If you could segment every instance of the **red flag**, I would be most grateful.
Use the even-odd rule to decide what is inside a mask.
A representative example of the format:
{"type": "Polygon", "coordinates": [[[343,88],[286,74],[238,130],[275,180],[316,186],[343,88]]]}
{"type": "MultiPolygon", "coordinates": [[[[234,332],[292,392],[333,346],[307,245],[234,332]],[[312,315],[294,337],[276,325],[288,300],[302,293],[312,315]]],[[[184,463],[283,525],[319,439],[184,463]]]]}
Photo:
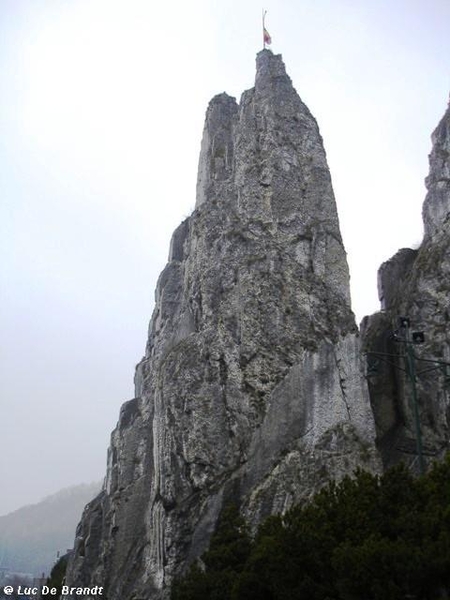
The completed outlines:
{"type": "Polygon", "coordinates": [[[263,32],[264,44],[266,44],[270,45],[272,42],[271,37],[269,33],[265,27],[264,26],[263,32]]]}

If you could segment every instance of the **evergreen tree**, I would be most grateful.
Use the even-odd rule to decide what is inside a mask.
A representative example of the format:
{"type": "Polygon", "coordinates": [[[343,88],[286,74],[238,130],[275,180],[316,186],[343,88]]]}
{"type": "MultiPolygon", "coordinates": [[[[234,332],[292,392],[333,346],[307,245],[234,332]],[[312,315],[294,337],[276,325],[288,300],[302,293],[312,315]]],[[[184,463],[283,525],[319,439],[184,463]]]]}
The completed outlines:
{"type": "Polygon", "coordinates": [[[203,568],[195,563],[184,578],[173,583],[171,600],[229,600],[238,575],[243,569],[251,549],[251,541],[247,525],[235,505],[228,505],[221,513],[216,531],[212,536],[209,549],[202,557],[203,568]]]}
{"type": "Polygon", "coordinates": [[[425,476],[415,479],[404,466],[398,466],[380,477],[358,470],[353,478],[346,477],[339,484],[331,483],[315,495],[311,501],[294,507],[285,515],[271,517],[261,524],[254,539],[250,539],[246,526],[235,507],[229,507],[223,512],[209,549],[202,557],[203,570],[194,565],[186,577],[174,586],[172,600],[445,600],[450,596],[450,454],[445,461],[434,466],[425,476]]]}

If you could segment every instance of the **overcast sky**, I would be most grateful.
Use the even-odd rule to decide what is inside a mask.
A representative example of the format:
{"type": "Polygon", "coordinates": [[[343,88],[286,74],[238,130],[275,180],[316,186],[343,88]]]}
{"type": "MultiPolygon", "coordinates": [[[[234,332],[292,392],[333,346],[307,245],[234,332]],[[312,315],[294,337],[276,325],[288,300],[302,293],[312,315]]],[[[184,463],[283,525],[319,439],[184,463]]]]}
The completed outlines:
{"type": "MultiPolygon", "coordinates": [[[[150,0],[0,0],[0,112],[1,392],[0,515],[68,485],[100,479],[104,475],[109,434],[116,423],[121,403],[133,397],[133,368],[143,355],[157,276],[166,262],[171,232],[194,207],[197,163],[205,110],[210,97],[224,91],[237,97],[254,83],[255,55],[261,48],[261,3],[253,0],[199,0],[156,3],[150,0]]],[[[281,53],[295,87],[318,121],[328,156],[351,271],[353,306],[358,320],[377,309],[376,272],[379,264],[403,246],[418,245],[422,236],[421,211],[431,134],[445,110],[450,84],[450,2],[445,0],[267,0],[267,23],[274,53],[281,53]]]]}

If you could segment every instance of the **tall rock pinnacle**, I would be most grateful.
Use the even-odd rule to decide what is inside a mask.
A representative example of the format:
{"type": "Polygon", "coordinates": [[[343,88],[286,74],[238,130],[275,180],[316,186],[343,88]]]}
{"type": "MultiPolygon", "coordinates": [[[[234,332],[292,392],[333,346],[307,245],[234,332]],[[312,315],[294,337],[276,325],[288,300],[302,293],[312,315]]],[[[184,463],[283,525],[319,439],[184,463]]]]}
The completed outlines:
{"type": "Polygon", "coordinates": [[[433,133],[429,175],[426,180],[427,193],[423,206],[424,238],[418,250],[403,248],[379,268],[378,283],[382,311],[363,320],[364,342],[366,350],[400,354],[403,347],[393,340],[392,332],[398,328],[398,316],[409,316],[412,330],[424,331],[426,343],[414,346],[417,374],[417,422],[409,378],[397,367],[405,367],[399,358],[397,366],[382,364],[371,381],[370,392],[376,422],[379,445],[385,466],[389,466],[401,460],[417,469],[418,461],[417,438],[421,437],[424,465],[443,456],[450,446],[450,398],[448,387],[450,375],[450,173],[450,107],[448,107],[438,126],[433,133]]]}
{"type": "Polygon", "coordinates": [[[342,477],[359,465],[378,469],[373,420],[359,356],[359,342],[349,299],[349,275],[325,153],[316,122],[295,91],[280,57],[265,49],[257,55],[256,87],[244,93],[239,105],[225,93],[215,97],[208,107],[201,149],[195,211],[173,234],[168,264],[159,278],[145,356],[135,371],[136,398],[125,404],[112,437],[104,492],[84,511],[67,580],[74,585],[105,585],[109,600],[166,598],[171,580],[206,549],[222,507],[233,500],[253,526],[269,514],[283,511],[301,498],[309,496],[329,479],[342,477]]]}

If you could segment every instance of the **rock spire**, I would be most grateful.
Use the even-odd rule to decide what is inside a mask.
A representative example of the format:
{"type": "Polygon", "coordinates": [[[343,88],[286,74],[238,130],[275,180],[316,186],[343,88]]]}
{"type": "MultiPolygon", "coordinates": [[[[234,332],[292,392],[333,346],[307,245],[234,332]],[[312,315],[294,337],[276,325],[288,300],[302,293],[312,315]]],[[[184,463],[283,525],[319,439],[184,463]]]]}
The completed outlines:
{"type": "Polygon", "coordinates": [[[265,49],[258,54],[255,87],[244,93],[239,104],[224,93],[212,99],[207,111],[199,162],[196,210],[173,234],[168,264],[159,277],[145,356],[136,368],[136,397],[122,407],[117,427],[111,436],[105,490],[87,507],[79,527],[68,579],[72,585],[104,585],[109,600],[156,599],[167,597],[171,579],[205,551],[223,505],[233,500],[253,526],[270,513],[283,511],[303,497],[309,496],[329,479],[351,474],[357,465],[378,469],[373,420],[360,360],[358,335],[350,305],[348,269],[325,152],[316,122],[292,86],[281,57],[265,49]]]}
{"type": "MultiPolygon", "coordinates": [[[[398,316],[409,316],[412,330],[425,332],[425,343],[414,346],[418,374],[417,381],[418,411],[425,464],[442,457],[450,445],[450,398],[448,385],[450,381],[450,133],[450,106],[432,135],[429,175],[426,179],[427,194],[423,206],[424,237],[419,250],[401,249],[379,268],[378,283],[382,311],[363,320],[364,345],[366,350],[399,354],[403,346],[393,339],[393,333],[398,327],[398,316]],[[432,370],[438,364],[429,360],[448,364],[432,370]]],[[[409,379],[398,367],[405,367],[400,358],[397,367],[380,362],[371,380],[370,392],[377,428],[378,442],[385,466],[389,466],[402,460],[417,470],[418,465],[416,444],[417,436],[411,385],[409,379]]]]}
{"type": "Polygon", "coordinates": [[[433,145],[430,157],[430,170],[426,182],[428,192],[423,205],[423,219],[424,223],[425,237],[436,237],[443,229],[447,229],[450,218],[450,103],[442,119],[432,135],[432,141],[433,145]]]}

